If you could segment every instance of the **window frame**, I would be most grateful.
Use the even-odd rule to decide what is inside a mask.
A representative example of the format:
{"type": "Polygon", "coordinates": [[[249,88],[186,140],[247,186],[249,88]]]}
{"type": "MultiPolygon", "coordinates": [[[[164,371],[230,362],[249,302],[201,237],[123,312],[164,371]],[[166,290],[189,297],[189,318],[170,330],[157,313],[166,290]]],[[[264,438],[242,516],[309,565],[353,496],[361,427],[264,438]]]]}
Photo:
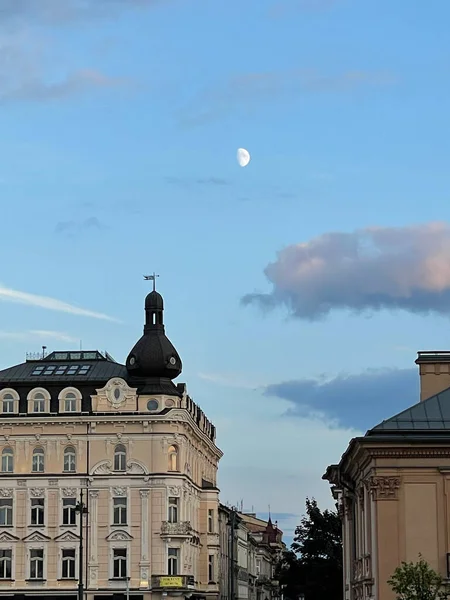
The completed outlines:
{"type": "Polygon", "coordinates": [[[117,496],[112,498],[112,509],[113,513],[112,526],[126,526],[128,518],[128,500],[127,496],[117,496]],[[116,521],[116,509],[118,518],[116,521]],[[122,518],[125,516],[125,519],[122,518]]]}
{"type": "Polygon", "coordinates": [[[208,509],[208,526],[207,533],[214,533],[214,509],[208,509]]]}
{"type": "Polygon", "coordinates": [[[71,445],[64,447],[63,458],[63,472],[66,473],[76,473],[77,471],[77,464],[76,457],[77,455],[75,447],[71,445]],[[66,457],[73,457],[73,468],[66,469],[66,457]]]}
{"type": "Polygon", "coordinates": [[[122,473],[126,472],[127,466],[127,449],[123,442],[115,445],[114,449],[113,466],[113,471],[122,473]],[[122,464],[123,461],[123,466],[122,464]]]}
{"type": "Polygon", "coordinates": [[[171,472],[178,472],[179,470],[179,449],[177,445],[175,444],[171,444],[168,449],[168,471],[171,472]]]}
{"type": "Polygon", "coordinates": [[[14,473],[14,449],[10,446],[5,446],[1,452],[1,473],[14,473]],[[4,468],[4,465],[9,462],[11,463],[11,468],[4,468]]]}
{"type": "Polygon", "coordinates": [[[77,552],[76,548],[70,547],[63,547],[61,549],[60,572],[60,576],[62,580],[77,580],[77,552]],[[65,576],[64,573],[65,564],[72,563],[73,565],[73,575],[65,576]],[[64,554],[67,552],[73,553],[73,556],[69,557],[65,557],[64,554]]]}
{"type": "Polygon", "coordinates": [[[28,552],[28,579],[32,581],[46,581],[46,554],[44,548],[31,547],[28,552]],[[42,565],[42,577],[32,577],[32,563],[35,562],[42,565]],[[33,552],[38,552],[42,554],[42,557],[33,557],[33,552]]]}
{"type": "Polygon", "coordinates": [[[14,527],[14,503],[13,498],[0,498],[0,513],[4,512],[5,516],[5,523],[0,523],[0,527],[14,527]],[[10,518],[10,522],[7,522],[8,515],[10,518]]]}
{"type": "Polygon", "coordinates": [[[13,567],[14,565],[13,556],[13,552],[12,548],[4,548],[0,548],[0,553],[9,553],[9,557],[5,557],[0,555],[0,581],[10,581],[14,579],[13,567]],[[2,565],[7,563],[9,559],[9,576],[2,577],[2,565]]]}
{"type": "Polygon", "coordinates": [[[45,497],[40,497],[34,498],[34,497],[30,499],[30,526],[35,527],[44,527],[46,519],[45,508],[45,497]],[[32,522],[34,518],[36,522],[32,522]]]}
{"type": "Polygon", "coordinates": [[[217,582],[215,580],[215,555],[211,553],[209,554],[208,555],[208,582],[209,584],[217,582]]]}
{"type": "Polygon", "coordinates": [[[50,411],[50,395],[48,391],[44,388],[40,387],[36,387],[31,390],[27,396],[27,406],[29,414],[40,415],[47,415],[50,411]],[[36,401],[43,402],[43,410],[34,410],[36,401]],[[43,396],[43,398],[35,398],[38,394],[43,396]]]}
{"type": "Polygon", "coordinates": [[[167,572],[168,576],[178,576],[180,569],[180,562],[181,556],[180,547],[174,547],[176,546],[167,548],[167,572]],[[175,569],[172,567],[175,563],[175,569]]]}
{"type": "Polygon", "coordinates": [[[76,414],[82,412],[82,395],[79,389],[71,386],[65,388],[60,392],[58,396],[59,406],[59,412],[67,415],[76,414]],[[67,410],[66,402],[69,400],[74,403],[74,410],[67,410]]]}
{"type": "Polygon", "coordinates": [[[168,498],[168,509],[167,518],[169,523],[179,523],[179,512],[180,505],[178,497],[170,496],[168,498]]]}
{"type": "MultiPolygon", "coordinates": [[[[17,414],[19,406],[19,401],[20,397],[16,390],[9,388],[5,388],[0,391],[0,414],[10,415],[17,414]],[[5,396],[12,396],[12,403],[13,411],[4,411],[5,403],[5,396]]],[[[8,404],[11,403],[11,398],[7,399],[8,404]]]]}
{"type": "MultiPolygon", "coordinates": [[[[43,447],[41,446],[37,446],[33,448],[32,457],[32,467],[31,472],[34,473],[45,473],[45,451],[43,447]],[[35,457],[39,457],[37,456],[42,457],[42,468],[39,468],[35,469],[35,457]]],[[[37,463],[40,461],[36,461],[37,463]]]]}
{"type": "MultiPolygon", "coordinates": [[[[122,580],[128,576],[128,571],[129,563],[128,559],[129,553],[129,548],[122,546],[112,548],[112,554],[111,575],[111,579],[118,580],[122,580]],[[125,574],[116,575],[116,564],[122,563],[125,562],[125,574]],[[116,556],[116,553],[120,553],[124,553],[125,556],[116,556]]],[[[119,567],[120,571],[122,571],[122,567],[119,567]]]]}
{"type": "MultiPolygon", "coordinates": [[[[62,500],[61,507],[62,513],[61,518],[61,522],[62,526],[67,527],[74,527],[77,523],[75,507],[77,503],[77,497],[63,497],[62,500]],[[73,515],[73,522],[65,522],[65,514],[69,515],[69,516],[73,515]]],[[[68,520],[70,521],[70,517],[68,520]]]]}

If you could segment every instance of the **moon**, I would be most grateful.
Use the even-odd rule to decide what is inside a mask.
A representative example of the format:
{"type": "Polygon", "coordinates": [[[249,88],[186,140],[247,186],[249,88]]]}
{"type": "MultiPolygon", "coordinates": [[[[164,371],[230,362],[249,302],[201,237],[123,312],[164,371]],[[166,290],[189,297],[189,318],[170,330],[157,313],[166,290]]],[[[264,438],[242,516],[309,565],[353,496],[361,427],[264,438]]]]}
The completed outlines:
{"type": "Polygon", "coordinates": [[[245,149],[240,147],[237,151],[237,158],[238,164],[242,167],[246,167],[249,163],[251,159],[249,152],[245,149]]]}

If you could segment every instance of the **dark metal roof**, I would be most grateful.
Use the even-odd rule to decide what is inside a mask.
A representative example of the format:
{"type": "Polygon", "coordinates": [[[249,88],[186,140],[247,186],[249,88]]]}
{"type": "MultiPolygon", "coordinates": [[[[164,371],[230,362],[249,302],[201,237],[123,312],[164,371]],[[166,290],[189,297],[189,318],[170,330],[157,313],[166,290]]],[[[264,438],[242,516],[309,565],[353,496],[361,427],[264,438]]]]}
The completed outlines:
{"type": "Polygon", "coordinates": [[[419,403],[384,421],[373,428],[367,434],[368,436],[385,432],[389,433],[411,431],[450,431],[450,388],[449,388],[419,403]]]}
{"type": "Polygon", "coordinates": [[[118,363],[106,353],[104,355],[97,351],[84,352],[54,352],[38,360],[29,360],[25,362],[0,371],[0,384],[29,383],[35,385],[42,385],[47,383],[68,382],[96,382],[107,381],[113,377],[121,377],[126,379],[128,374],[125,366],[118,363]]]}

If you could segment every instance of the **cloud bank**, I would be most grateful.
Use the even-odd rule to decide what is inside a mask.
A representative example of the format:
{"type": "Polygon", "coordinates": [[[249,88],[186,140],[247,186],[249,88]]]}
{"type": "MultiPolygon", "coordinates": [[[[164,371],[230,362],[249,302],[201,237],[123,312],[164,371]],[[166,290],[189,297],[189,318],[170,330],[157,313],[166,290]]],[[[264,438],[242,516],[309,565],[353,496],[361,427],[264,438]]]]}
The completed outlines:
{"type": "Polygon", "coordinates": [[[313,380],[309,379],[288,381],[270,385],[265,388],[265,395],[284,399],[292,403],[292,408],[288,411],[289,415],[303,418],[313,415],[318,416],[323,415],[325,419],[336,422],[339,426],[355,428],[364,431],[368,430],[384,420],[419,401],[419,377],[416,369],[393,369],[369,370],[359,374],[341,375],[332,379],[313,380]]]}
{"type": "Polygon", "coordinates": [[[292,317],[313,321],[325,317],[334,310],[347,310],[357,313],[387,309],[395,309],[423,315],[433,313],[448,316],[450,312],[450,228],[447,223],[438,222],[414,226],[394,228],[384,227],[370,227],[349,233],[332,232],[324,234],[309,241],[289,246],[278,253],[277,260],[266,267],[264,273],[273,286],[272,293],[251,293],[242,298],[243,304],[256,304],[266,310],[279,306],[285,306],[292,317]]]}

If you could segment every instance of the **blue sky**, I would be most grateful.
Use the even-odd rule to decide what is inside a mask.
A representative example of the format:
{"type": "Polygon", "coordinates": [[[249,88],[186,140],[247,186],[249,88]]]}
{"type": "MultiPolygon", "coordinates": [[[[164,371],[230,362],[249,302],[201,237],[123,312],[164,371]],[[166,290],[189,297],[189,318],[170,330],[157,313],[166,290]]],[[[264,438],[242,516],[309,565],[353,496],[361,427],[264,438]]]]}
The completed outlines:
{"type": "Polygon", "coordinates": [[[450,45],[446,29],[450,13],[448,2],[436,0],[432,9],[423,3],[343,0],[254,0],[213,3],[202,0],[130,1],[14,0],[0,7],[0,185],[1,214],[0,317],[0,368],[23,361],[26,351],[77,347],[106,349],[121,362],[141,333],[146,286],[141,275],[156,270],[166,303],[167,333],[181,354],[185,367],[181,379],[218,428],[218,441],[225,454],[221,467],[222,499],[266,513],[269,503],[287,532],[298,522],[307,495],[330,507],[332,500],[321,475],[329,463],[337,461],[351,438],[418,400],[415,351],[447,348],[450,289],[448,209],[450,187],[448,117],[450,45]],[[235,159],[237,147],[247,147],[253,157],[249,167],[239,168],[235,159]],[[89,312],[75,315],[73,306],[89,312]]]}

